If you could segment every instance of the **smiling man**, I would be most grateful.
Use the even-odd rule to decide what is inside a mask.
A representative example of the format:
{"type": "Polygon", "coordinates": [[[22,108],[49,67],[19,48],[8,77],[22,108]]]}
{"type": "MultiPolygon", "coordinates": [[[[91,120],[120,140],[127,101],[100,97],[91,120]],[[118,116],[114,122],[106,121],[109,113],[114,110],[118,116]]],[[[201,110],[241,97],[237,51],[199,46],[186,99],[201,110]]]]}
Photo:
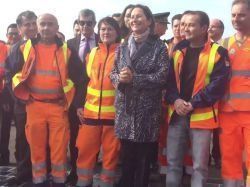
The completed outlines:
{"type": "MultiPolygon", "coordinates": [[[[34,186],[44,187],[48,185],[46,162],[47,146],[49,145],[50,149],[51,167],[51,174],[54,187],[64,187],[66,178],[66,156],[69,137],[69,126],[67,112],[75,92],[79,97],[78,87],[83,84],[83,78],[82,73],[83,69],[76,53],[68,48],[66,43],[64,43],[55,35],[58,31],[59,27],[56,17],[51,14],[43,14],[37,18],[38,34],[37,38],[28,40],[21,46],[18,52],[19,57],[19,71],[13,78],[13,91],[16,97],[27,102],[26,109],[27,115],[26,132],[26,136],[29,143],[31,154],[33,180],[34,186]]],[[[82,102],[79,98],[78,103],[82,102]]]]}
{"type": "MultiPolygon", "coordinates": [[[[85,59],[87,55],[90,51],[93,48],[97,46],[99,39],[98,35],[94,32],[94,28],[96,24],[96,21],[95,14],[92,10],[88,9],[84,9],[79,12],[78,18],[78,22],[80,29],[81,34],[67,41],[69,47],[77,53],[78,53],[78,57],[81,61],[84,66],[85,66],[85,59]]],[[[70,133],[70,158],[71,170],[69,175],[67,179],[67,182],[72,184],[75,185],[76,183],[77,178],[76,169],[76,162],[78,153],[77,152],[77,148],[75,147],[76,141],[76,139],[78,132],[80,122],[77,115],[77,111],[79,103],[78,104],[74,98],[69,110],[70,133]]],[[[81,94],[84,98],[86,94],[86,89],[81,94]]],[[[81,113],[81,108],[83,104],[82,102],[78,111],[81,113]]],[[[87,87],[87,85],[81,85],[84,87],[83,89],[87,87]]],[[[86,76],[87,78],[87,75],[83,75],[86,76]]]]}
{"type": "Polygon", "coordinates": [[[243,183],[244,177],[242,169],[243,158],[242,155],[245,148],[246,152],[246,168],[248,172],[246,183],[248,187],[250,186],[250,175],[249,171],[250,165],[249,161],[250,155],[250,132],[249,128],[250,124],[250,81],[250,29],[250,0],[234,0],[232,4],[231,15],[232,24],[236,32],[234,35],[228,38],[224,39],[222,43],[224,47],[228,49],[230,61],[232,69],[232,76],[225,96],[221,104],[219,116],[220,125],[222,130],[220,135],[222,159],[222,176],[224,180],[224,187],[239,187],[243,183]]]}
{"type": "Polygon", "coordinates": [[[168,162],[167,175],[167,186],[176,187],[181,186],[182,171],[184,154],[188,147],[187,142],[190,137],[192,147],[193,171],[191,182],[191,187],[204,186],[208,175],[208,163],[210,142],[212,130],[218,127],[217,119],[217,101],[223,96],[229,73],[229,68],[226,63],[227,57],[227,51],[215,43],[211,43],[208,39],[207,32],[209,25],[209,19],[206,13],[199,11],[190,11],[185,18],[184,32],[186,40],[190,41],[177,46],[173,54],[172,62],[170,66],[169,77],[167,87],[166,99],[169,104],[169,114],[170,122],[167,140],[167,158],[168,162]]]}
{"type": "Polygon", "coordinates": [[[208,32],[210,39],[214,42],[219,42],[219,40],[221,40],[224,30],[224,25],[222,21],[218,19],[213,19],[210,21],[210,25],[208,31],[208,32]]]}
{"type": "MultiPolygon", "coordinates": [[[[25,103],[15,97],[14,102],[14,116],[16,128],[16,156],[17,166],[16,179],[17,185],[25,185],[25,183],[32,181],[32,171],[31,166],[30,151],[28,143],[26,137],[25,132],[26,118],[26,114],[25,103]]],[[[8,86],[11,90],[11,79],[13,74],[15,74],[18,68],[18,56],[17,56],[20,46],[24,44],[28,39],[36,37],[38,32],[36,23],[37,17],[35,13],[31,11],[27,10],[20,13],[17,17],[16,22],[22,39],[12,47],[12,50],[6,61],[6,67],[8,70],[7,78],[8,86]]]]}

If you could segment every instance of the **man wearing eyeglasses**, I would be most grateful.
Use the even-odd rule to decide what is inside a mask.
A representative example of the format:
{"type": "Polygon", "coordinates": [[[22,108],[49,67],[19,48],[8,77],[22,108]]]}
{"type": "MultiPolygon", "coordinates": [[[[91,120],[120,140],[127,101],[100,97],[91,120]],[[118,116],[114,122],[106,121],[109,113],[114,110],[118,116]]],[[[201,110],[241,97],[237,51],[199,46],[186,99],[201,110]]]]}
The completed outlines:
{"type": "MultiPolygon", "coordinates": [[[[80,60],[81,59],[82,63],[85,63],[85,59],[87,55],[90,51],[93,48],[97,46],[99,40],[98,35],[94,32],[94,28],[96,24],[96,21],[95,14],[92,10],[88,9],[84,9],[79,12],[78,19],[78,23],[80,27],[81,34],[67,41],[68,45],[71,49],[76,51],[79,55],[80,60]]],[[[75,185],[77,180],[76,167],[76,163],[78,152],[76,146],[75,148],[77,134],[78,134],[79,127],[78,126],[80,123],[79,119],[77,115],[78,112],[82,112],[82,110],[77,111],[77,107],[79,104],[78,105],[74,99],[69,110],[70,133],[70,153],[71,163],[70,161],[71,167],[71,171],[67,179],[67,183],[69,183],[73,185],[75,185]]],[[[85,91],[82,93],[85,99],[86,92],[86,89],[81,89],[85,91]]],[[[86,88],[85,85],[81,85],[86,88]]],[[[87,75],[83,75],[86,76],[87,79],[87,75]]]]}

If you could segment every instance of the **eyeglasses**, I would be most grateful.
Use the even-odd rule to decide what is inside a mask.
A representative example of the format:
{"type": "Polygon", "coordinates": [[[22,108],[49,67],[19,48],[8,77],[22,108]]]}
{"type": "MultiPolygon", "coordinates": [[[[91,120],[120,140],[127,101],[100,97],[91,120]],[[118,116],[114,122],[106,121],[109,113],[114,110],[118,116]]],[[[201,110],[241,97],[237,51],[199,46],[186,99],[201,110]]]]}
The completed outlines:
{"type": "Polygon", "coordinates": [[[20,34],[17,32],[10,32],[7,34],[12,36],[15,35],[16,36],[20,34]]]}
{"type": "Polygon", "coordinates": [[[78,22],[80,26],[85,26],[83,25],[90,27],[93,25],[93,21],[78,21],[78,22]]]}

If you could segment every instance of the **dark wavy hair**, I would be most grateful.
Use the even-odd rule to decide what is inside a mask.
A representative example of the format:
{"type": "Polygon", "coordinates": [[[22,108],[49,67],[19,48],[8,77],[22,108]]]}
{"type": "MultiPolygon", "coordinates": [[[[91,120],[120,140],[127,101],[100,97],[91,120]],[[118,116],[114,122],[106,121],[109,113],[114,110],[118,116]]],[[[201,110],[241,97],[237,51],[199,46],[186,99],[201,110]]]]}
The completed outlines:
{"type": "Polygon", "coordinates": [[[119,43],[121,39],[121,33],[119,25],[115,19],[111,17],[105,17],[101,19],[98,23],[98,34],[100,37],[100,28],[102,23],[108,24],[112,26],[116,31],[117,35],[116,42],[119,43]]]}
{"type": "Polygon", "coordinates": [[[134,5],[130,4],[126,6],[121,15],[119,24],[120,26],[121,32],[121,36],[122,38],[126,38],[129,34],[130,32],[130,28],[126,28],[128,27],[126,26],[124,21],[125,15],[127,10],[131,8],[133,9],[134,5]]]}
{"type": "Polygon", "coordinates": [[[142,9],[144,13],[145,17],[146,15],[147,20],[150,20],[151,22],[150,27],[149,25],[150,31],[150,35],[154,35],[154,28],[155,26],[154,17],[151,11],[148,6],[140,4],[137,4],[136,6],[135,4],[132,10],[133,12],[133,9],[138,8],[142,9]]]}

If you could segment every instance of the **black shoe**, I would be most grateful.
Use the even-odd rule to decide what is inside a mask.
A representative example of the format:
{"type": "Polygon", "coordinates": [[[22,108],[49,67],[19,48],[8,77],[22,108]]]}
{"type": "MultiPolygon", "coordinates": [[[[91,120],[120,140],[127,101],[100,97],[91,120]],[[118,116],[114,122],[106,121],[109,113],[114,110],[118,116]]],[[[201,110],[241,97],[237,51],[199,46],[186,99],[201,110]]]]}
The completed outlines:
{"type": "Polygon", "coordinates": [[[65,183],[73,186],[76,186],[77,180],[78,178],[76,172],[69,172],[71,173],[67,176],[66,181],[65,183]]]}

